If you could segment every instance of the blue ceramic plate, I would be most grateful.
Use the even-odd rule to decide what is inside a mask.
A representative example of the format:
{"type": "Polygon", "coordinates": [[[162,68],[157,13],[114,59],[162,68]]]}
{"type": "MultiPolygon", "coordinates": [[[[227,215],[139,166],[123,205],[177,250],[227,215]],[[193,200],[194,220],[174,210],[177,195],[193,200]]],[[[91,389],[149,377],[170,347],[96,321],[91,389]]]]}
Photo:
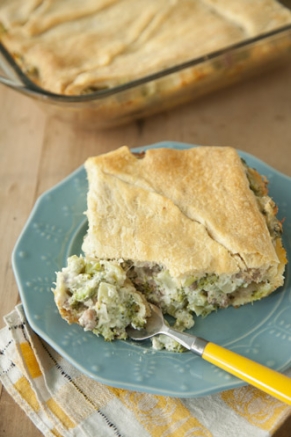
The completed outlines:
{"type": "MultiPolygon", "coordinates": [[[[242,385],[241,381],[188,352],[182,354],[151,350],[151,342],[135,343],[130,341],[116,341],[109,343],[89,332],[85,333],[79,325],[68,325],[60,316],[56,308],[51,290],[55,277],[55,272],[65,266],[67,257],[73,254],[80,255],[82,240],[88,226],[83,213],[86,209],[87,178],[83,166],[72,174],[62,182],[41,196],[37,202],[14,250],[13,257],[13,266],[25,312],[32,328],[64,357],[83,373],[96,380],[111,386],[157,394],[182,397],[196,397],[210,394],[242,385]]],[[[224,309],[210,315],[204,319],[197,318],[195,326],[191,331],[197,335],[217,343],[281,372],[291,366],[291,291],[290,276],[287,271],[286,279],[284,287],[261,301],[236,309],[232,308],[224,309]]],[[[239,152],[249,165],[255,168],[269,179],[270,194],[279,206],[279,218],[285,218],[284,231],[284,244],[291,260],[291,180],[249,154],[239,152]]],[[[139,151],[149,148],[164,147],[182,149],[194,146],[172,142],[164,142],[134,150],[139,151]]]]}

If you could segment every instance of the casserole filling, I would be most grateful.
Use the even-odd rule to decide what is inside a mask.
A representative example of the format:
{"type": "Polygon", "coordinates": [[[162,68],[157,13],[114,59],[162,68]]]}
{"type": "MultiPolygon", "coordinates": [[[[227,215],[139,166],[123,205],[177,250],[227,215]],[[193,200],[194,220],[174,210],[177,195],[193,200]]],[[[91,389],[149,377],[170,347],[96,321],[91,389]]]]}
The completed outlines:
{"type": "Polygon", "coordinates": [[[60,309],[62,316],[70,323],[74,322],[78,323],[83,327],[85,331],[91,331],[97,335],[101,334],[105,340],[110,341],[115,338],[120,339],[125,339],[126,335],[125,328],[130,324],[135,328],[142,328],[146,322],[146,317],[149,316],[149,306],[144,296],[135,289],[118,261],[101,261],[75,256],[68,258],[68,265],[62,271],[57,273],[56,289],[54,291],[56,303],[60,309]]]}

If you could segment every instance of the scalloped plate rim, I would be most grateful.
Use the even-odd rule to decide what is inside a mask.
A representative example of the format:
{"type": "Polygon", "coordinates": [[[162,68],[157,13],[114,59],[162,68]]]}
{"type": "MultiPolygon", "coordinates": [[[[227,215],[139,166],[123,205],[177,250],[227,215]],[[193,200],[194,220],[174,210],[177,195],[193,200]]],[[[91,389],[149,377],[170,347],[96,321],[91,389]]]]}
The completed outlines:
{"type": "MultiPolygon", "coordinates": [[[[223,380],[221,383],[217,382],[213,386],[195,390],[185,391],[174,388],[156,388],[141,382],[123,381],[119,379],[104,377],[97,372],[86,367],[71,356],[61,345],[56,343],[39,325],[31,313],[30,304],[27,299],[23,286],[19,269],[19,261],[17,253],[23,239],[29,229],[30,229],[32,220],[40,209],[48,197],[58,192],[61,188],[71,184],[75,177],[80,175],[84,176],[84,166],[82,165],[62,180],[39,196],[19,237],[13,250],[12,257],[12,263],[13,269],[26,316],[30,325],[35,332],[49,344],[57,350],[61,355],[82,372],[92,378],[100,382],[111,386],[146,392],[156,394],[184,397],[197,397],[216,393],[226,389],[238,387],[245,384],[241,381],[235,378],[229,381],[223,380]]],[[[199,146],[193,144],[171,141],[163,141],[147,146],[142,146],[131,149],[136,152],[143,151],[152,148],[164,147],[182,149],[199,146]]],[[[247,160],[251,160],[270,172],[280,178],[284,178],[287,183],[291,184],[291,178],[273,168],[268,164],[248,153],[237,149],[238,153],[247,160]]],[[[291,364],[291,358],[288,363],[284,363],[276,369],[282,371],[286,370],[291,364]]],[[[290,280],[288,273],[286,277],[286,282],[290,280]]],[[[163,350],[163,354],[172,354],[163,350]]],[[[158,352],[150,351],[150,355],[158,352]]]]}

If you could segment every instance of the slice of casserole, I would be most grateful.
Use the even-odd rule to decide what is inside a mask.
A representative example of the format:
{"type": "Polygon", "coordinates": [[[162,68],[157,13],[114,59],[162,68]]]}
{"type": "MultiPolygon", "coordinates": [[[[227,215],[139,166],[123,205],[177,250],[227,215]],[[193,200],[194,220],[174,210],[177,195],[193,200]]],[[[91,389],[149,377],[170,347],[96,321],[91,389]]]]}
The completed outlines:
{"type": "MultiPolygon", "coordinates": [[[[283,284],[286,257],[281,238],[282,226],[276,217],[277,207],[267,193],[267,182],[256,170],[249,168],[232,147],[201,147],[182,150],[164,148],[152,149],[141,155],[135,155],[125,146],[113,152],[89,159],[85,164],[89,180],[88,203],[88,231],[83,244],[84,258],[75,258],[83,263],[87,259],[103,266],[102,277],[114,278],[113,282],[105,281],[115,285],[120,280],[110,273],[110,268],[119,270],[123,282],[131,291],[133,298],[138,300],[137,314],[142,310],[142,321],[135,324],[141,327],[149,311],[141,297],[160,306],[163,311],[176,319],[175,328],[186,329],[194,325],[193,315],[205,316],[216,309],[242,305],[266,297],[283,284]]],[[[59,273],[55,294],[60,312],[73,313],[77,294],[82,294],[87,281],[79,287],[72,287],[65,273],[59,273]]],[[[93,301],[94,321],[90,328],[100,330],[99,299],[93,301]]],[[[84,302],[79,308],[77,321],[87,327],[83,314],[88,305],[84,302]]],[[[96,284],[100,289],[100,280],[96,284]]]]}

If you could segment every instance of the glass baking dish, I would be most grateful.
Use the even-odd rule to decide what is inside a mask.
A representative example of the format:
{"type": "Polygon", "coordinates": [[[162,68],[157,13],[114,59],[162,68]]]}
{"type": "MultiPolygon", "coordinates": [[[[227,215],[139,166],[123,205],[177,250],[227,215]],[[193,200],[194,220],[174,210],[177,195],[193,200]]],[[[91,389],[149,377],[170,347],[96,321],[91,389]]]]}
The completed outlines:
{"type": "Polygon", "coordinates": [[[87,128],[91,127],[101,129],[116,126],[166,110],[189,101],[213,91],[242,80],[252,75],[262,73],[268,68],[282,65],[286,60],[291,59],[291,24],[265,34],[244,41],[207,55],[130,82],[108,89],[98,91],[83,95],[71,96],[50,93],[34,84],[21,70],[6,49],[0,43],[0,82],[37,101],[46,111],[62,120],[69,121],[87,128]]]}

